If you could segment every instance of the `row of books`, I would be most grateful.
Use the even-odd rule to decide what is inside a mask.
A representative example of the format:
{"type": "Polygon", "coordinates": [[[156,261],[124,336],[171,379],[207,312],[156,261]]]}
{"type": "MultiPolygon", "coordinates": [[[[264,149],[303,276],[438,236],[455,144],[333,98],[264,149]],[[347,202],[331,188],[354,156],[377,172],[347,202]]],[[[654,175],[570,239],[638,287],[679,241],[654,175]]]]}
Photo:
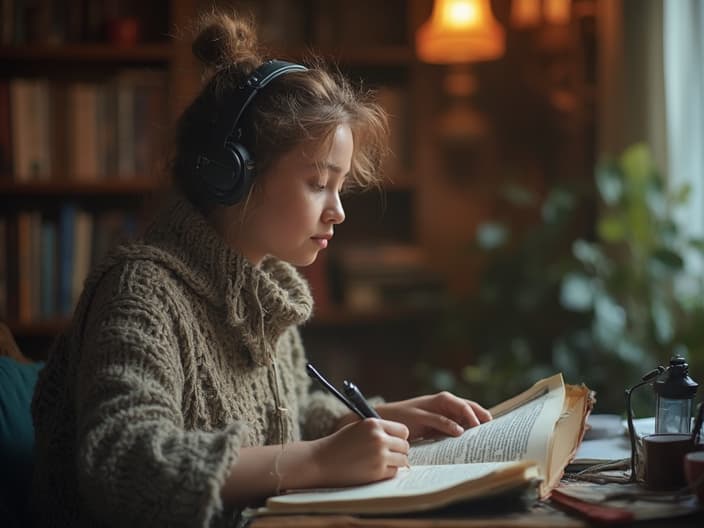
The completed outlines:
{"type": "Polygon", "coordinates": [[[81,180],[91,180],[109,178],[129,178],[150,173],[162,153],[160,139],[163,135],[167,112],[164,95],[165,77],[162,72],[138,69],[120,71],[112,78],[99,82],[70,82],[37,78],[16,78],[0,81],[0,175],[18,182],[65,178],[81,180]]]}
{"type": "Polygon", "coordinates": [[[314,0],[307,2],[293,2],[289,0],[239,0],[237,4],[241,12],[252,13],[258,22],[263,40],[279,46],[293,46],[304,47],[309,44],[321,48],[355,48],[373,45],[408,45],[409,39],[404,19],[408,2],[404,0],[350,0],[346,1],[314,0]]]}
{"type": "Polygon", "coordinates": [[[141,38],[151,39],[166,31],[166,0],[160,0],[156,7],[152,1],[142,6],[134,2],[125,2],[121,0],[0,0],[0,45],[19,46],[28,44],[49,45],[80,42],[96,42],[108,40],[110,23],[128,17],[133,17],[139,20],[141,38]]]}
{"type": "Polygon", "coordinates": [[[69,316],[73,310],[83,287],[83,283],[91,267],[117,242],[134,234],[136,230],[136,219],[133,213],[120,210],[106,210],[96,214],[89,213],[72,204],[65,204],[53,216],[36,211],[20,211],[16,215],[0,218],[0,318],[25,323],[69,316]]]}

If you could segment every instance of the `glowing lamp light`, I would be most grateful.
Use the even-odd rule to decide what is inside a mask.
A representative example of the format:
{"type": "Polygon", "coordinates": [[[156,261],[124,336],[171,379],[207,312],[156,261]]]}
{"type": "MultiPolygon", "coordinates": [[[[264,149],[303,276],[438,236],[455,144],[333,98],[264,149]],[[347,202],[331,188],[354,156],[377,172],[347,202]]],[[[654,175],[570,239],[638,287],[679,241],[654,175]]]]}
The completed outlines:
{"type": "Polygon", "coordinates": [[[424,62],[443,64],[464,63],[496,59],[503,54],[505,47],[505,37],[503,29],[493,17],[488,0],[435,0],[430,19],[419,28],[416,34],[416,48],[418,56],[424,62]]]}

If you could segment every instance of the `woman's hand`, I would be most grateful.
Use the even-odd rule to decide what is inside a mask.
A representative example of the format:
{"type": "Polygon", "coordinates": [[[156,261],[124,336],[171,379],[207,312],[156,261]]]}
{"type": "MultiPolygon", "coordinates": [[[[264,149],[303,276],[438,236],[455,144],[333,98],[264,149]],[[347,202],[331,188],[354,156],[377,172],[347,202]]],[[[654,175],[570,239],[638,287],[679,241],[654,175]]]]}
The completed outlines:
{"type": "Polygon", "coordinates": [[[318,474],[318,486],[342,486],[360,484],[390,478],[395,475],[399,467],[409,466],[407,456],[409,447],[408,438],[409,430],[404,424],[382,419],[367,418],[347,425],[330,435],[314,441],[312,458],[318,474]]]}
{"type": "Polygon", "coordinates": [[[491,413],[476,402],[458,397],[445,391],[437,394],[422,396],[406,400],[381,404],[375,407],[382,418],[405,424],[409,430],[409,441],[441,435],[458,436],[467,428],[473,427],[492,419],[491,413]]]}
{"type": "Polygon", "coordinates": [[[403,424],[381,419],[366,419],[361,421],[357,420],[328,436],[316,440],[293,442],[283,446],[273,445],[241,448],[221,491],[222,498],[228,504],[241,507],[283,490],[344,486],[367,483],[393,477],[400,467],[408,466],[408,428],[403,424]]]}

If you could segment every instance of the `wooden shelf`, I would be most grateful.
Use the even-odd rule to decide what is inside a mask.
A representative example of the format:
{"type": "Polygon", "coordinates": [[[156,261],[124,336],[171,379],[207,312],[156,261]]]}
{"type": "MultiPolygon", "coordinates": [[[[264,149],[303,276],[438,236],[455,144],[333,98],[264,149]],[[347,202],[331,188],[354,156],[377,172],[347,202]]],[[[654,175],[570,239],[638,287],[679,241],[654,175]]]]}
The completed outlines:
{"type": "Polygon", "coordinates": [[[133,47],[118,47],[113,45],[96,43],[92,44],[33,45],[18,47],[0,47],[0,60],[9,61],[62,61],[67,62],[100,61],[138,63],[161,63],[168,62],[173,57],[173,47],[168,43],[141,44],[133,47]]]}
{"type": "Polygon", "coordinates": [[[160,188],[162,184],[153,180],[140,178],[124,180],[109,180],[90,182],[66,180],[44,181],[23,183],[0,181],[0,197],[12,196],[16,197],[23,196],[66,196],[89,195],[122,195],[126,196],[143,194],[151,192],[160,188]]]}
{"type": "Polygon", "coordinates": [[[274,55],[291,60],[302,60],[312,51],[315,55],[324,57],[328,60],[342,64],[354,66],[407,66],[416,60],[413,51],[409,46],[383,46],[364,48],[357,48],[335,49],[310,47],[312,48],[298,48],[275,50],[274,55]]]}

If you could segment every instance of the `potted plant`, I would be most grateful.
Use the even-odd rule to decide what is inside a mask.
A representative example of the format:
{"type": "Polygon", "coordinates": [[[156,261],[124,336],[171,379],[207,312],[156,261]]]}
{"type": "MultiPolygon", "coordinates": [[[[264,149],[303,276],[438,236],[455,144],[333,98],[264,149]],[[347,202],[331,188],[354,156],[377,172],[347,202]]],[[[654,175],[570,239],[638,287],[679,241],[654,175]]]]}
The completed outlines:
{"type": "Polygon", "coordinates": [[[639,144],[629,147],[618,159],[604,159],[596,168],[594,186],[560,185],[551,189],[543,200],[516,187],[505,189],[508,207],[505,218],[493,219],[479,226],[472,248],[487,261],[478,290],[468,297],[450,300],[441,336],[447,349],[454,351],[453,357],[424,362],[418,369],[430,388],[444,388],[487,401],[498,401],[550,372],[563,371],[568,382],[584,382],[596,391],[600,412],[623,411],[623,389],[658,364],[666,364],[674,352],[687,356],[694,376],[704,368],[704,281],[690,269],[690,263],[704,262],[704,242],[688,235],[674,219],[689,197],[688,187],[671,188],[658,170],[646,145],[639,144]],[[511,226],[509,220],[520,207],[539,212],[539,220],[527,228],[511,226]]]}

